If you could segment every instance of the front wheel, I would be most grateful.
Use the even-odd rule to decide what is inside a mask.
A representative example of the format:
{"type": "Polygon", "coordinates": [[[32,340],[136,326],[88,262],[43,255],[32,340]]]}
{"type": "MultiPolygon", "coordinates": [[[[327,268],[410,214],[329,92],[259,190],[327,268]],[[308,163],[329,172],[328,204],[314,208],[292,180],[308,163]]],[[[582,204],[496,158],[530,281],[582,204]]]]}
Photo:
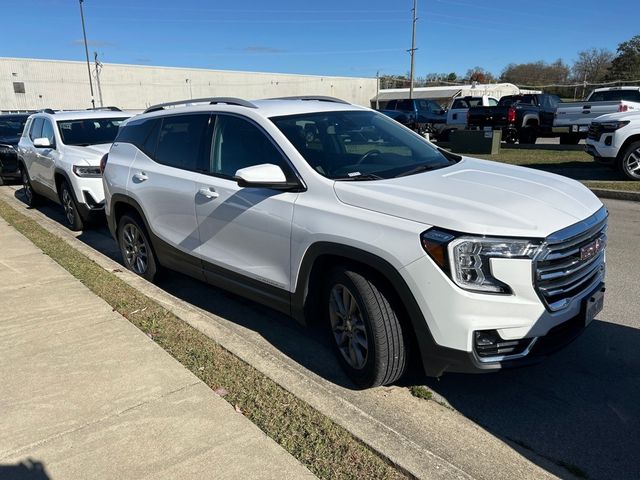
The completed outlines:
{"type": "Polygon", "coordinates": [[[117,234],[118,242],[126,268],[149,281],[152,282],[156,279],[158,272],[157,262],[146,230],[141,220],[133,216],[125,215],[119,220],[117,234]]]}
{"type": "Polygon", "coordinates": [[[33,207],[39,204],[41,200],[41,198],[38,194],[34,192],[29,176],[27,169],[21,164],[20,171],[21,169],[21,174],[23,189],[24,196],[26,204],[30,207],[33,207]]]}
{"type": "Polygon", "coordinates": [[[618,162],[618,167],[622,174],[631,180],[640,180],[640,141],[630,144],[625,150],[618,162]]]}
{"type": "Polygon", "coordinates": [[[83,229],[84,223],[79,213],[77,205],[69,184],[64,180],[61,185],[60,198],[65,214],[67,225],[72,231],[79,231],[83,229]]]}
{"type": "Polygon", "coordinates": [[[352,270],[337,268],[331,274],[327,282],[324,295],[326,312],[334,346],[341,364],[351,379],[362,388],[366,388],[393,383],[401,377],[406,369],[407,351],[404,333],[397,315],[386,294],[370,278],[352,270]]]}

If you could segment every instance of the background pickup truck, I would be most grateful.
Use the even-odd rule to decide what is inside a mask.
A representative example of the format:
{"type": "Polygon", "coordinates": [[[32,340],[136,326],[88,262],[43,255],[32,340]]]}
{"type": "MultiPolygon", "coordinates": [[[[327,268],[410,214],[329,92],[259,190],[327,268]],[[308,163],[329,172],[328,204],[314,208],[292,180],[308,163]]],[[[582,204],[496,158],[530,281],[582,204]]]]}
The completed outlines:
{"type": "Polygon", "coordinates": [[[498,106],[498,101],[495,97],[486,96],[468,96],[456,98],[452,101],[451,105],[447,112],[446,123],[440,129],[436,128],[437,132],[437,139],[443,141],[448,141],[452,131],[466,128],[467,122],[467,115],[469,108],[479,106],[498,106]]]}
{"type": "Polygon", "coordinates": [[[558,96],[546,94],[507,95],[501,98],[497,106],[481,107],[471,107],[468,112],[467,126],[472,129],[489,127],[502,130],[502,138],[508,143],[515,143],[517,139],[521,143],[534,143],[538,137],[551,135],[556,108],[561,101],[558,96]]]}
{"type": "Polygon", "coordinates": [[[422,134],[426,132],[434,132],[434,125],[439,124],[444,124],[446,121],[446,111],[436,101],[421,99],[401,99],[399,100],[391,100],[379,111],[393,119],[417,132],[422,134]]]}
{"type": "Polygon", "coordinates": [[[560,144],[577,144],[581,138],[586,138],[591,122],[598,116],[613,113],[640,110],[640,87],[622,86],[596,89],[587,97],[586,101],[565,103],[557,109],[553,129],[556,134],[560,134],[560,144]]]}

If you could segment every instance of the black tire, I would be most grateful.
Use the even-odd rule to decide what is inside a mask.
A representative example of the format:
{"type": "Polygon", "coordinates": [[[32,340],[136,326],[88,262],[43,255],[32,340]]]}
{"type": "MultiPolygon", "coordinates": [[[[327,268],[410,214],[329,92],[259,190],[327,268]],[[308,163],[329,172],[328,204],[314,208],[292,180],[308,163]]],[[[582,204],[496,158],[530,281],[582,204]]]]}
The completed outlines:
{"type": "Polygon", "coordinates": [[[640,141],[636,141],[628,145],[616,163],[620,172],[628,179],[637,181],[640,180],[640,141]]]}
{"type": "Polygon", "coordinates": [[[505,132],[504,130],[503,133],[503,140],[508,144],[515,144],[518,139],[517,131],[513,129],[510,129],[505,132]]]}
{"type": "Polygon", "coordinates": [[[345,268],[336,268],[330,274],[326,283],[323,298],[331,340],[341,365],[352,380],[361,388],[368,388],[393,383],[402,376],[406,368],[408,352],[404,335],[399,319],[383,289],[379,288],[374,281],[362,274],[345,268]]]}
{"type": "Polygon", "coordinates": [[[159,272],[158,263],[147,232],[143,222],[137,216],[127,214],[122,216],[118,224],[117,231],[117,237],[124,264],[126,268],[149,281],[153,282],[157,279],[159,272]]]}
{"type": "Polygon", "coordinates": [[[81,231],[84,227],[84,223],[79,213],[77,203],[71,188],[66,181],[63,180],[60,184],[60,200],[64,210],[66,226],[73,231],[81,231]]]}
{"type": "Polygon", "coordinates": [[[23,194],[25,202],[29,207],[34,207],[40,204],[43,198],[33,190],[28,172],[22,163],[20,167],[23,189],[23,194]]]}
{"type": "Polygon", "coordinates": [[[576,145],[579,143],[580,139],[581,138],[577,135],[571,134],[564,134],[560,135],[560,144],[563,145],[576,145]]]}
{"type": "Polygon", "coordinates": [[[537,139],[537,133],[535,127],[524,127],[519,133],[519,144],[535,144],[537,139]]]}

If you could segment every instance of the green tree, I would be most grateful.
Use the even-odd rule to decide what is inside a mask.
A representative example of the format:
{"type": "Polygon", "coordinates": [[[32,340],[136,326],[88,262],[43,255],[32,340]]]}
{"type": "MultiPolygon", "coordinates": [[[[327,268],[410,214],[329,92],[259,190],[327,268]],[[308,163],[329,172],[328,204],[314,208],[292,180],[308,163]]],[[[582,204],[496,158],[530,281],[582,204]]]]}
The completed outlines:
{"type": "Polygon", "coordinates": [[[640,35],[636,35],[628,41],[620,43],[617,49],[617,53],[611,64],[607,78],[612,81],[617,80],[640,80],[640,35]]]}

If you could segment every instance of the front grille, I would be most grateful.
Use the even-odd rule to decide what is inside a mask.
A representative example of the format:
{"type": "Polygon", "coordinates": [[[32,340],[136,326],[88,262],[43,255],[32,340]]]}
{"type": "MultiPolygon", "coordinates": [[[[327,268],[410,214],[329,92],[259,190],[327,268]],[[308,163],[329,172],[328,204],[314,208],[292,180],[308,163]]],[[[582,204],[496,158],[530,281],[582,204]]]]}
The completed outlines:
{"type": "Polygon", "coordinates": [[[595,123],[591,123],[588,131],[587,138],[599,141],[601,136],[603,132],[603,128],[601,124],[595,123]]]}
{"type": "Polygon", "coordinates": [[[603,207],[600,211],[582,222],[554,234],[547,238],[535,260],[535,282],[537,291],[549,310],[556,311],[566,307],[573,299],[603,280],[605,265],[605,254],[607,222],[607,210],[603,207]]]}

